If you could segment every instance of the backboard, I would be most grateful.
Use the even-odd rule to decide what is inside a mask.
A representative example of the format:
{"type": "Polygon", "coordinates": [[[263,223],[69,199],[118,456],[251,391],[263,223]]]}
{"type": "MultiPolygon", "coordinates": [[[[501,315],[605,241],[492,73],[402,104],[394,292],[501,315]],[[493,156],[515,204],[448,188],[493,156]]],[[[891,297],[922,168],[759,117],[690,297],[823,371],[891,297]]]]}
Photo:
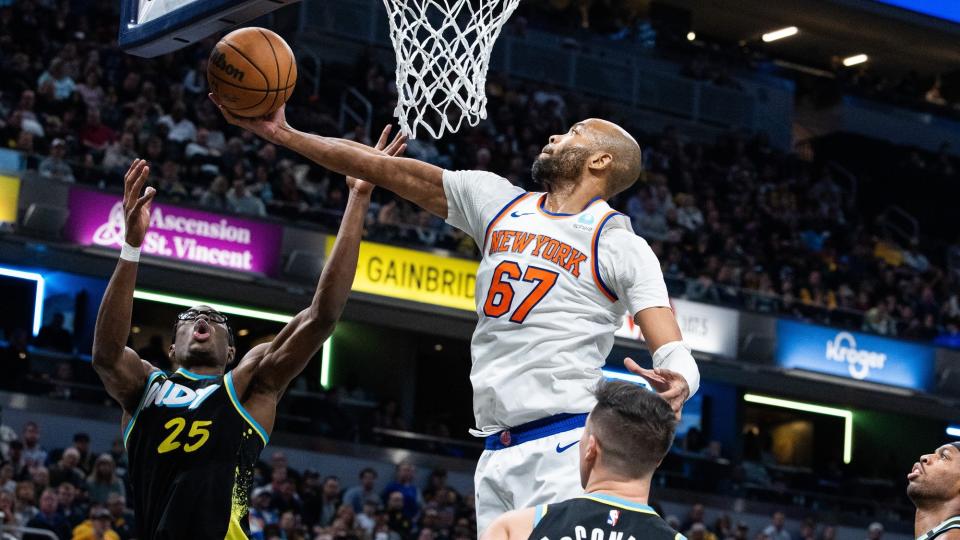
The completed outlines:
{"type": "Polygon", "coordinates": [[[236,26],[289,4],[296,3],[300,0],[121,0],[121,20],[118,40],[121,48],[128,53],[143,57],[153,57],[177,50],[203,39],[213,34],[236,26]]]}

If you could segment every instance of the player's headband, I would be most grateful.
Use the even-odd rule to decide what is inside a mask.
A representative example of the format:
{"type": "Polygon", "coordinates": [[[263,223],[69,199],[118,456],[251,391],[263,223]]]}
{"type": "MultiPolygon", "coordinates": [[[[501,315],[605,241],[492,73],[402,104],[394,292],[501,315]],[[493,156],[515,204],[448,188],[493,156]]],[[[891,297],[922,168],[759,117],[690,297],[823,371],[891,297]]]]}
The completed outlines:
{"type": "Polygon", "coordinates": [[[948,443],[959,450],[960,450],[960,441],[956,441],[958,442],[948,443]]]}

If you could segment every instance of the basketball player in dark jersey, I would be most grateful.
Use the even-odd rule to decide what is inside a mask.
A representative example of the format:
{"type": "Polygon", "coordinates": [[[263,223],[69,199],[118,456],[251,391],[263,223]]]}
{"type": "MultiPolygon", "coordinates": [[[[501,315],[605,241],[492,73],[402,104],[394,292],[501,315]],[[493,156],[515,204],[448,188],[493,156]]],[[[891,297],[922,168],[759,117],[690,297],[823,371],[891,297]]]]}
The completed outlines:
{"type": "MultiPolygon", "coordinates": [[[[230,372],[224,372],[236,353],[226,316],[208,306],[196,306],[178,314],[170,355],[178,369],[173,373],[162,372],[125,345],[129,334],[139,251],[150,221],[150,206],[156,192],[151,186],[143,190],[150,171],[145,161],[137,159],[126,174],[124,192],[125,242],[118,265],[108,285],[98,314],[93,347],[93,365],[111,396],[121,404],[123,436],[128,453],[138,538],[142,540],[246,539],[248,499],[253,477],[253,468],[274,427],[276,408],[289,383],[299,374],[333,330],[345,304],[354,278],[363,226],[373,185],[349,178],[350,195],[335,244],[323,270],[310,306],[296,315],[271,342],[253,347],[230,372]]],[[[389,127],[383,134],[376,148],[394,156],[405,148],[400,140],[385,148],[389,127]]]]}
{"type": "Polygon", "coordinates": [[[621,381],[608,381],[600,384],[595,393],[598,402],[588,417],[579,445],[581,483],[585,492],[583,496],[556,503],[509,512],[494,521],[480,540],[551,540],[596,538],[630,540],[686,540],[675,531],[647,504],[652,476],[672,444],[677,422],[670,405],[656,394],[634,384],[621,381]]]}
{"type": "Polygon", "coordinates": [[[915,464],[907,477],[908,483],[907,494],[917,508],[915,519],[915,534],[918,540],[960,540],[960,441],[940,446],[934,453],[921,456],[920,461],[915,464]]]}

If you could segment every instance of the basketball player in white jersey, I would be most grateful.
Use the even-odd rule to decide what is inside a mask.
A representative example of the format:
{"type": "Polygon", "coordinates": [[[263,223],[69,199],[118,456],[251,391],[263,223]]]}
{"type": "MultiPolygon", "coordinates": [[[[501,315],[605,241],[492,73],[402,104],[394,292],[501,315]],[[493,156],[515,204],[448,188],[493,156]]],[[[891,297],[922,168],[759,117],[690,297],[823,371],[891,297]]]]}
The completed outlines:
{"type": "Polygon", "coordinates": [[[486,449],[478,463],[475,480],[478,527],[480,533],[504,511],[568,499],[581,493],[576,449],[587,415],[596,403],[594,393],[625,309],[635,318],[653,355],[654,370],[643,369],[628,358],[627,368],[646,378],[679,415],[682,405],[699,387],[699,371],[674,318],[658,260],[646,242],[632,231],[629,218],[611,209],[606,200],[634,185],[641,171],[639,144],[619,125],[593,118],[575,124],[566,134],[552,136],[533,166],[532,177],[546,188],[544,193],[528,193],[496,174],[482,171],[449,171],[412,159],[388,157],[356,142],[302,133],[287,124],[283,107],[266,119],[238,119],[220,107],[228,121],[249,130],[275,144],[286,147],[337,173],[364,178],[413,202],[471,235],[482,251],[475,291],[479,321],[472,342],[475,435],[486,437],[486,449]]]}

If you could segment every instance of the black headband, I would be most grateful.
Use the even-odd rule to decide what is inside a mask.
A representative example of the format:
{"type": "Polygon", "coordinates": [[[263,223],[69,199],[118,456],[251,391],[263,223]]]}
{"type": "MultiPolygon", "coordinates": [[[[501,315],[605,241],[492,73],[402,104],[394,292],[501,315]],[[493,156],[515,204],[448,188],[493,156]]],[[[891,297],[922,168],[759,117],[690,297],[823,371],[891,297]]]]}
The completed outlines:
{"type": "Polygon", "coordinates": [[[948,443],[951,445],[955,447],[959,450],[960,450],[960,441],[956,441],[958,442],[948,443]]]}

